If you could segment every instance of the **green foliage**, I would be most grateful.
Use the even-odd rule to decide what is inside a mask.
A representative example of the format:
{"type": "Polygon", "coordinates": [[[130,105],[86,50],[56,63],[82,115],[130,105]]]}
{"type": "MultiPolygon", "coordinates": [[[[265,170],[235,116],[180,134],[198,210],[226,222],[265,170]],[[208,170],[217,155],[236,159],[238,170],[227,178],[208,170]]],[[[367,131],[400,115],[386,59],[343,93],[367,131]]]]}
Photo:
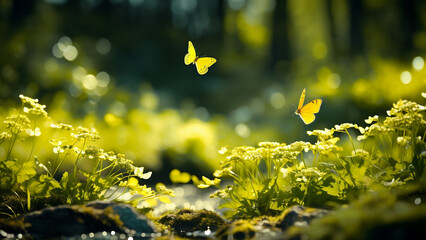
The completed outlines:
{"type": "Polygon", "coordinates": [[[422,235],[424,230],[426,207],[421,201],[425,195],[425,177],[419,181],[414,183],[408,184],[390,191],[374,191],[363,193],[355,200],[345,207],[337,209],[333,214],[326,215],[325,217],[313,220],[309,226],[296,227],[290,228],[287,232],[292,238],[323,239],[396,239],[400,238],[407,239],[415,239],[422,235]]]}
{"type": "MultiPolygon", "coordinates": [[[[44,105],[40,105],[37,99],[32,99],[21,95],[20,97],[23,103],[20,112],[13,111],[5,122],[5,129],[0,135],[0,146],[7,150],[4,154],[0,154],[0,193],[7,195],[26,195],[27,209],[20,209],[26,211],[31,210],[31,201],[37,201],[53,197],[62,199],[62,204],[77,204],[99,199],[113,199],[130,202],[129,197],[133,197],[131,202],[136,205],[141,201],[161,198],[167,195],[173,195],[172,191],[164,187],[157,192],[152,190],[144,185],[139,185],[139,179],[147,179],[151,177],[151,172],[144,173],[144,168],[134,166],[132,161],[126,158],[124,154],[109,152],[95,146],[95,142],[100,138],[96,130],[85,128],[80,126],[76,128],[67,124],[56,124],[49,118],[44,105]],[[55,132],[46,139],[53,147],[42,146],[42,148],[52,149],[48,159],[39,159],[35,153],[36,145],[38,139],[42,133],[41,128],[48,133],[54,128],[55,132]],[[65,163],[72,163],[71,171],[66,171],[65,163]],[[21,145],[22,141],[30,145],[21,145]]],[[[2,211],[5,207],[10,209],[11,214],[15,215],[15,210],[8,206],[2,206],[2,211]]],[[[26,198],[20,198],[22,207],[26,198]]]]}
{"type": "Polygon", "coordinates": [[[370,125],[364,128],[355,124],[346,123],[337,125],[330,129],[308,131],[308,134],[318,137],[316,143],[298,141],[290,144],[271,142],[261,142],[257,148],[248,146],[236,147],[231,150],[224,148],[218,151],[226,156],[221,162],[221,168],[214,172],[215,180],[205,180],[206,184],[198,187],[214,186],[221,188],[210,197],[217,197],[222,199],[220,207],[230,209],[229,216],[238,217],[251,217],[263,215],[275,215],[289,206],[297,204],[314,207],[330,207],[338,203],[347,202],[350,197],[367,190],[389,189],[420,179],[424,172],[426,157],[424,153],[425,149],[425,129],[426,123],[423,117],[424,106],[405,100],[399,100],[388,113],[388,117],[383,121],[379,121],[378,116],[370,117],[365,121],[370,125]],[[340,138],[334,134],[347,136],[351,146],[349,151],[338,145],[340,138]],[[234,183],[223,188],[218,187],[222,177],[231,177],[234,183]],[[360,131],[360,135],[354,140],[352,130],[360,131]]]}

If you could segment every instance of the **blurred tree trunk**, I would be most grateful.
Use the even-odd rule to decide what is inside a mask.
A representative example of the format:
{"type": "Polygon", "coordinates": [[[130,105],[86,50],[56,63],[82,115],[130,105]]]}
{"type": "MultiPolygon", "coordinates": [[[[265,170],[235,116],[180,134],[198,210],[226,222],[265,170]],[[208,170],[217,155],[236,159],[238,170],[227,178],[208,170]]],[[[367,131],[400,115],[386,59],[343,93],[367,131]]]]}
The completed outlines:
{"type": "Polygon", "coordinates": [[[281,1],[277,1],[275,7],[273,19],[273,23],[271,51],[271,55],[272,67],[280,61],[290,61],[292,56],[291,50],[289,46],[288,29],[289,22],[288,15],[287,0],[283,0],[281,1]]]}
{"type": "Polygon", "coordinates": [[[352,56],[357,54],[364,53],[365,48],[364,47],[364,41],[363,37],[364,35],[362,31],[363,29],[364,10],[361,1],[349,1],[349,16],[350,20],[349,25],[350,53],[352,56]]]}

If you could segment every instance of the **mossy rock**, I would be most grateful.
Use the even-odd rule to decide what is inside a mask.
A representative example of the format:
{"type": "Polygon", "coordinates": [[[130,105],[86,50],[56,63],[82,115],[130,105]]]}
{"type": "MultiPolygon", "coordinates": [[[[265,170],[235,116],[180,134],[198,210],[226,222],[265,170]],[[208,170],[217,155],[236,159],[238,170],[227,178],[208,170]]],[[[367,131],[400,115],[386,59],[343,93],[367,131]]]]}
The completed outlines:
{"type": "MultiPolygon", "coordinates": [[[[0,218],[7,217],[10,215],[18,215],[28,213],[29,211],[27,208],[27,193],[20,191],[12,191],[2,189],[4,190],[0,190],[0,214],[1,212],[0,218]]],[[[59,195],[53,195],[47,198],[35,198],[31,200],[30,209],[32,211],[40,210],[44,208],[49,207],[61,205],[65,203],[66,199],[59,195]]]]}
{"type": "Polygon", "coordinates": [[[242,219],[236,220],[230,223],[223,226],[216,232],[215,237],[218,239],[250,239],[256,237],[256,239],[268,239],[274,236],[281,236],[282,230],[276,226],[278,217],[268,216],[262,216],[251,219],[242,219]]]}
{"type": "Polygon", "coordinates": [[[317,218],[323,217],[331,212],[330,210],[313,208],[307,207],[300,205],[296,205],[286,209],[278,218],[276,226],[280,228],[284,231],[292,226],[305,226],[310,223],[312,219],[317,218]]]}
{"type": "MultiPolygon", "coordinates": [[[[295,238],[305,238],[314,240],[319,239],[418,239],[422,239],[426,225],[426,205],[421,203],[417,204],[409,197],[410,201],[405,201],[397,200],[401,195],[387,191],[368,192],[352,202],[348,205],[335,210],[332,214],[313,220],[310,225],[306,226],[291,227],[285,232],[295,238]]],[[[424,192],[420,192],[417,196],[422,199],[425,197],[424,192]]]]}
{"type": "Polygon", "coordinates": [[[191,233],[197,231],[203,231],[210,230],[214,232],[221,226],[225,224],[225,220],[220,216],[216,213],[211,211],[205,210],[199,210],[181,209],[175,213],[168,214],[164,216],[159,219],[159,223],[160,223],[168,227],[170,231],[174,232],[178,235],[184,236],[188,233],[191,233]]]}
{"type": "Polygon", "coordinates": [[[136,210],[129,205],[125,204],[118,204],[110,202],[95,201],[84,205],[71,205],[73,206],[64,205],[53,207],[49,207],[39,211],[35,211],[12,219],[0,219],[0,228],[9,233],[19,234],[18,233],[29,235],[38,238],[44,238],[62,236],[71,236],[89,233],[93,233],[107,231],[107,232],[114,231],[118,233],[126,233],[130,232],[141,233],[154,233],[156,230],[152,222],[144,216],[139,214],[136,210]]]}
{"type": "Polygon", "coordinates": [[[216,239],[226,240],[227,239],[249,239],[254,238],[256,233],[255,226],[248,220],[237,220],[229,224],[223,226],[217,231],[215,235],[216,239]]]}

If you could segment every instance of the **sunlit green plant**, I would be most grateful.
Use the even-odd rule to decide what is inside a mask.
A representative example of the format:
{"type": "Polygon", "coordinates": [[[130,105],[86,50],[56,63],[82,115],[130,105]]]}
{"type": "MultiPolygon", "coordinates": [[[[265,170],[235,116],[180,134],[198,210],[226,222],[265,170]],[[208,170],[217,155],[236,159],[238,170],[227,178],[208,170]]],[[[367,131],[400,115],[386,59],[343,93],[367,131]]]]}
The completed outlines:
{"type": "Polygon", "coordinates": [[[316,207],[330,207],[338,203],[347,202],[350,196],[356,195],[365,190],[387,189],[410,182],[418,180],[424,173],[426,157],[424,153],[425,149],[425,131],[426,123],[423,116],[424,106],[410,101],[400,100],[388,112],[388,117],[383,121],[379,121],[378,116],[370,117],[365,122],[371,125],[364,128],[356,124],[346,123],[337,125],[330,129],[308,131],[308,135],[317,136],[317,141],[313,143],[298,141],[288,145],[284,143],[266,142],[259,143],[259,147],[242,146],[229,150],[225,147],[218,151],[226,156],[221,162],[221,168],[213,172],[216,179],[212,180],[203,177],[204,183],[198,185],[202,188],[215,186],[220,189],[210,196],[222,199],[220,207],[230,209],[229,216],[237,217],[250,217],[262,215],[275,215],[289,206],[297,204],[316,207]],[[346,149],[338,145],[340,139],[337,135],[347,136],[352,149],[346,149]],[[233,179],[233,184],[220,188],[220,178],[229,178],[233,179]],[[353,129],[361,134],[355,139],[353,129]]]}
{"type": "MultiPolygon", "coordinates": [[[[132,161],[126,158],[124,154],[104,150],[95,146],[95,142],[100,138],[95,128],[88,129],[80,126],[75,128],[71,125],[61,123],[57,124],[52,122],[45,110],[45,105],[38,104],[38,100],[20,95],[22,102],[22,108],[18,111],[13,113],[4,121],[5,129],[0,135],[0,147],[7,150],[0,157],[0,193],[7,194],[26,195],[26,210],[31,210],[31,201],[35,199],[44,199],[54,196],[61,199],[63,203],[76,204],[99,199],[121,200],[137,204],[142,201],[157,199],[167,201],[166,196],[173,196],[173,192],[162,185],[158,186],[156,191],[144,185],[140,185],[138,179],[150,179],[152,172],[144,172],[144,168],[134,166],[132,161]],[[48,138],[52,148],[50,158],[44,159],[39,159],[34,151],[37,139],[42,133],[42,128],[48,133],[53,129],[57,130],[48,138]],[[25,141],[31,144],[17,147],[17,143],[25,141]],[[66,172],[65,162],[72,165],[71,170],[66,172]]],[[[10,209],[13,215],[14,210],[10,209]]]]}

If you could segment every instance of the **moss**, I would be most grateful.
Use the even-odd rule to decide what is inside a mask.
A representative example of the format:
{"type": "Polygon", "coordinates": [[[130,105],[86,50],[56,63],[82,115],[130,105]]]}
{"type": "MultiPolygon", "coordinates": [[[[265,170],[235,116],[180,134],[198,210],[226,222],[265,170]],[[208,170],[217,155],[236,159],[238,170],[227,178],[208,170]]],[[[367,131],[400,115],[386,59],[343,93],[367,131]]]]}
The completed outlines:
{"type": "Polygon", "coordinates": [[[425,186],[421,186],[417,191],[410,188],[408,192],[405,188],[399,192],[391,192],[387,191],[379,192],[370,192],[363,195],[358,199],[353,201],[349,205],[336,210],[334,213],[312,221],[310,225],[305,227],[291,227],[285,233],[292,236],[306,237],[313,240],[320,239],[414,239],[424,234],[424,228],[426,221],[426,205],[422,204],[416,205],[413,200],[412,196],[416,196],[422,199],[426,198],[422,190],[425,186]],[[410,201],[401,200],[399,199],[406,199],[410,201]]]}
{"type": "Polygon", "coordinates": [[[330,211],[323,209],[311,208],[299,205],[295,205],[286,209],[277,219],[277,224],[275,225],[283,230],[285,230],[290,227],[297,224],[301,224],[305,225],[309,224],[312,219],[322,217],[328,214],[330,211]]]}
{"type": "Polygon", "coordinates": [[[16,216],[20,214],[25,212],[26,208],[25,209],[26,203],[26,196],[21,193],[14,192],[2,190],[0,192],[0,218],[2,218],[10,216],[16,216]]]}
{"type": "Polygon", "coordinates": [[[1,219],[0,220],[0,229],[7,232],[8,233],[23,233],[27,232],[25,230],[29,225],[29,224],[24,222],[23,219],[7,219],[3,218],[1,219]]]}
{"type": "Polygon", "coordinates": [[[254,237],[256,233],[255,227],[251,222],[250,220],[237,220],[229,224],[223,226],[216,232],[215,237],[218,239],[229,239],[230,236],[232,236],[231,239],[250,239],[254,237]]]}
{"type": "Polygon", "coordinates": [[[66,199],[62,196],[57,194],[52,195],[47,198],[32,198],[30,205],[30,211],[27,208],[27,196],[25,192],[20,191],[16,191],[0,190],[0,218],[5,217],[15,216],[15,217],[28,212],[32,211],[40,210],[47,207],[56,206],[66,203],[66,199]]]}
{"type": "MultiPolygon", "coordinates": [[[[98,209],[90,207],[87,207],[83,205],[75,205],[70,207],[78,214],[75,215],[80,216],[85,219],[93,219],[101,224],[101,225],[116,228],[120,228],[123,226],[123,222],[120,220],[120,216],[114,212],[113,208],[111,206],[104,209],[98,209]]],[[[82,218],[83,222],[86,222],[83,220],[82,218]]]]}
{"type": "Polygon", "coordinates": [[[107,207],[104,209],[98,209],[81,205],[75,205],[73,206],[62,206],[58,208],[48,208],[40,212],[36,212],[13,218],[6,218],[0,219],[0,229],[1,229],[9,233],[37,233],[41,232],[54,235],[60,233],[53,229],[49,229],[51,225],[58,224],[62,227],[71,226],[75,229],[79,230],[78,224],[85,227],[83,228],[92,229],[93,231],[100,230],[109,229],[124,233],[126,229],[125,229],[119,215],[115,213],[112,207],[107,207]]]}
{"type": "Polygon", "coordinates": [[[175,213],[168,214],[160,218],[159,223],[164,225],[168,227],[170,231],[174,231],[175,233],[183,235],[188,232],[200,231],[204,231],[210,229],[211,231],[215,231],[221,226],[226,223],[224,219],[214,212],[206,210],[199,210],[181,209],[175,213]]]}

